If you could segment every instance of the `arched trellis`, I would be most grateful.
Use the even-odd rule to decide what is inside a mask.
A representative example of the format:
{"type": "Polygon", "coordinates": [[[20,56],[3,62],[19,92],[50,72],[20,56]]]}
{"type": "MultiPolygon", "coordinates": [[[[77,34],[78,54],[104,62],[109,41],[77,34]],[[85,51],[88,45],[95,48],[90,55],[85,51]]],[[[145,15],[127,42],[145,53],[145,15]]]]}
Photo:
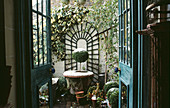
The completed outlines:
{"type": "Polygon", "coordinates": [[[99,67],[99,37],[97,29],[90,23],[88,22],[83,22],[85,23],[78,24],[71,27],[70,28],[70,32],[69,30],[65,36],[65,52],[66,56],[65,57],[65,71],[68,70],[77,70],[78,68],[78,64],[72,57],[72,52],[76,49],[78,48],[78,42],[81,38],[82,39],[86,41],[86,50],[87,50],[89,54],[89,58],[86,63],[86,68],[88,71],[92,71],[94,73],[94,77],[93,81],[96,82],[98,81],[99,67]]]}

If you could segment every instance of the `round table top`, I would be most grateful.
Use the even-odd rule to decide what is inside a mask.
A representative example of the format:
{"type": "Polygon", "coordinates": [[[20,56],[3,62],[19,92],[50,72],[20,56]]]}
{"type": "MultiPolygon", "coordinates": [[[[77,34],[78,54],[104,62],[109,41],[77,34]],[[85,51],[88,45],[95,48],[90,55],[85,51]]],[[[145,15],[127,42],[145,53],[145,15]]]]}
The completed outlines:
{"type": "Polygon", "coordinates": [[[80,78],[89,77],[93,76],[93,72],[88,71],[86,72],[81,72],[74,70],[68,70],[70,71],[66,71],[63,73],[64,77],[73,78],[80,78]]]}

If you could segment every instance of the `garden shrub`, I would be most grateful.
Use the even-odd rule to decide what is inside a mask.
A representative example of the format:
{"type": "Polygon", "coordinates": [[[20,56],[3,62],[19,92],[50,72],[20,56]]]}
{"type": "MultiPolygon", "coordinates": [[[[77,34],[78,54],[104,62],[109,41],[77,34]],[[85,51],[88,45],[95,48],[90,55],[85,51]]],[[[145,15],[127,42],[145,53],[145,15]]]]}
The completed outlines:
{"type": "Polygon", "coordinates": [[[115,88],[112,92],[108,99],[109,100],[109,104],[110,104],[112,108],[118,108],[118,103],[119,89],[117,88],[115,88]]]}
{"type": "Polygon", "coordinates": [[[112,81],[108,82],[104,85],[104,93],[108,93],[106,92],[111,88],[118,88],[119,86],[120,85],[116,82],[112,81]]]}
{"type": "Polygon", "coordinates": [[[107,92],[106,96],[107,98],[108,100],[110,96],[115,88],[110,88],[107,92]]]}
{"type": "Polygon", "coordinates": [[[72,56],[74,60],[81,63],[81,62],[85,62],[88,58],[88,52],[86,51],[76,51],[78,52],[73,52],[73,55],[72,56]]]}

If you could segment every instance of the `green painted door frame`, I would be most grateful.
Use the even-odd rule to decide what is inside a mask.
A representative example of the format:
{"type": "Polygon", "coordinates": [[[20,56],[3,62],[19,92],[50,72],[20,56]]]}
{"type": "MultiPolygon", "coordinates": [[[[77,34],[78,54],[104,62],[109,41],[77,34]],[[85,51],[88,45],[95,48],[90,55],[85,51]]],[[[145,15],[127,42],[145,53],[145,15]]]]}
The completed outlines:
{"type": "MultiPolygon", "coordinates": [[[[15,29],[16,49],[16,63],[17,83],[17,108],[38,108],[39,106],[39,97],[38,88],[42,85],[47,82],[49,83],[49,91],[51,91],[51,74],[49,71],[50,67],[51,69],[51,64],[49,63],[48,65],[39,67],[39,68],[34,69],[33,66],[33,61],[32,38],[32,5],[31,0],[15,0],[14,4],[15,10],[15,29]]],[[[52,108],[52,99],[51,92],[49,92],[50,98],[50,108],[52,108]]],[[[49,58],[50,58],[50,53],[48,54],[49,58]]],[[[50,46],[50,42],[48,43],[50,46]]],[[[47,60],[51,61],[50,59],[47,60]]],[[[49,12],[50,14],[50,9],[49,12]]],[[[50,36],[49,39],[50,40],[50,36]]]]}
{"type": "MultiPolygon", "coordinates": [[[[122,94],[121,96],[122,87],[121,89],[122,83],[127,86],[127,108],[137,108],[138,99],[138,76],[137,78],[138,72],[138,55],[137,57],[138,51],[138,38],[136,33],[134,32],[137,30],[138,26],[138,10],[137,12],[138,6],[138,1],[134,0],[129,0],[131,1],[125,0],[119,0],[119,37],[119,47],[123,47],[121,46],[127,47],[125,46],[127,45],[123,44],[129,40],[125,41],[125,33],[124,32],[126,28],[129,29],[128,26],[124,25],[125,20],[122,18],[121,17],[128,11],[130,11],[130,45],[128,42],[130,49],[130,54],[126,56],[130,56],[131,61],[130,59],[129,65],[124,59],[125,57],[125,50],[123,49],[119,49],[119,60],[120,58],[119,66],[121,70],[120,74],[119,83],[119,108],[122,108],[121,104],[122,94]],[[126,7],[127,9],[123,9],[121,5],[127,4],[129,3],[131,4],[129,8],[126,7]],[[128,8],[130,10],[127,10],[128,8]],[[123,34],[122,32],[123,30],[123,34]],[[122,26],[124,27],[121,27],[122,26]]],[[[128,37],[128,34],[127,35],[128,37]]]]}
{"type": "MultiPolygon", "coordinates": [[[[143,37],[142,35],[138,35],[138,108],[143,108],[142,106],[143,104],[142,105],[143,98],[142,100],[143,96],[142,97],[143,93],[142,95],[143,90],[142,92],[143,82],[143,37]]],[[[138,0],[138,30],[142,30],[143,28],[143,3],[142,1],[144,0],[138,0]]]]}
{"type": "MultiPolygon", "coordinates": [[[[132,49],[131,50],[132,53],[131,66],[126,65],[125,61],[123,64],[120,60],[120,62],[119,65],[121,70],[120,77],[119,90],[120,88],[119,95],[119,108],[121,108],[121,87],[122,81],[127,87],[129,92],[127,96],[130,96],[127,98],[128,108],[150,108],[150,104],[151,96],[150,90],[151,86],[150,81],[150,56],[150,38],[146,36],[139,35],[134,31],[139,30],[139,31],[146,27],[147,22],[146,21],[146,12],[144,11],[147,4],[147,2],[143,0],[131,0],[131,16],[132,14],[131,21],[132,19],[131,26],[131,31],[132,35],[131,44],[132,49]]],[[[119,0],[119,10],[121,13],[120,3],[121,5],[122,0],[119,0]]],[[[121,26],[122,22],[120,19],[120,24],[121,26]]],[[[120,39],[119,38],[121,44],[122,41],[120,37],[120,39]]],[[[119,55],[120,55],[122,50],[121,50],[119,55]]]]}

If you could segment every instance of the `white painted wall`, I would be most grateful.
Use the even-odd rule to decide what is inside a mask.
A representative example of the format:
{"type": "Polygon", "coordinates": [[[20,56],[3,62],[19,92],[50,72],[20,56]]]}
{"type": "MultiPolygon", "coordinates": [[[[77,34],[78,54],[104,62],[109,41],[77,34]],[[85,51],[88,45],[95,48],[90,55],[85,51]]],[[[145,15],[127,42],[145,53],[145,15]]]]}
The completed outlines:
{"type": "Polygon", "coordinates": [[[8,102],[9,103],[14,107],[12,108],[16,108],[16,74],[15,69],[16,71],[15,56],[15,38],[14,31],[15,33],[14,18],[14,0],[4,0],[5,16],[5,36],[6,58],[6,65],[8,65],[12,66],[11,72],[12,78],[12,85],[9,97],[8,102]]]}

